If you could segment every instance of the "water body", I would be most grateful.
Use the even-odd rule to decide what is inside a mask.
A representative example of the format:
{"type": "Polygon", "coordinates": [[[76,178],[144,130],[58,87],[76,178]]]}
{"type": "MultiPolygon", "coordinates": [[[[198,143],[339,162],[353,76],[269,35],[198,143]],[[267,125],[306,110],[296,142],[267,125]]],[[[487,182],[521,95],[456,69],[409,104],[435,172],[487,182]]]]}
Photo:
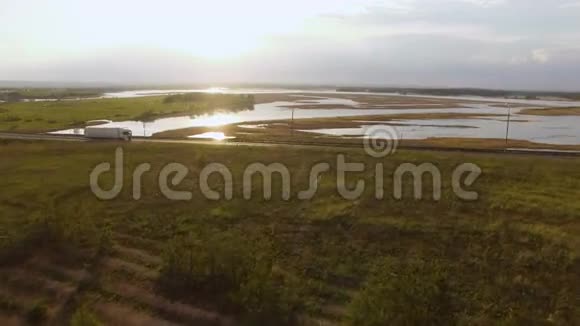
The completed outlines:
{"type": "MultiPolygon", "coordinates": [[[[192,127],[206,127],[271,120],[282,120],[291,119],[293,111],[285,106],[296,105],[292,102],[274,102],[255,105],[253,110],[248,110],[236,112],[219,112],[196,116],[184,116],[158,119],[150,122],[130,121],[112,122],[100,125],[100,127],[120,127],[132,130],[133,135],[149,137],[156,133],[171,130],[182,129],[192,127]]],[[[486,109],[462,108],[434,109],[407,109],[403,111],[399,109],[349,109],[345,108],[331,109],[294,109],[294,119],[313,118],[323,118],[357,116],[406,113],[445,112],[468,113],[501,113],[504,109],[491,107],[486,109]]],[[[340,107],[347,105],[357,105],[354,101],[346,99],[334,99],[329,98],[317,100],[317,104],[326,105],[336,105],[340,107]]],[[[84,129],[70,129],[54,132],[61,134],[84,134],[84,129]]]]}
{"type": "MultiPolygon", "coordinates": [[[[507,119],[484,118],[486,119],[456,119],[434,120],[401,120],[402,125],[398,123],[390,126],[396,129],[401,139],[425,139],[433,137],[446,138],[504,138],[506,134],[507,119]]],[[[575,145],[580,144],[580,128],[574,126],[580,124],[580,117],[533,117],[525,116],[529,122],[511,121],[510,126],[509,138],[515,140],[526,140],[541,143],[575,145]]],[[[329,135],[359,137],[364,135],[367,127],[386,124],[366,124],[357,128],[318,129],[314,130],[302,130],[306,132],[329,135]]],[[[520,120],[517,116],[512,118],[520,120]]]]}
{"type": "MultiPolygon", "coordinates": [[[[150,122],[134,121],[110,122],[99,125],[103,127],[122,127],[132,130],[133,135],[149,137],[158,132],[195,127],[207,127],[243,123],[251,126],[255,122],[268,120],[273,121],[290,119],[293,111],[285,106],[297,104],[292,102],[276,102],[255,105],[254,109],[237,112],[218,112],[211,114],[196,116],[187,116],[158,119],[150,122]]],[[[357,106],[357,102],[348,99],[332,98],[333,91],[327,91],[329,98],[320,98],[316,100],[309,100],[312,104],[329,105],[336,105],[338,109],[294,109],[294,119],[342,117],[371,115],[441,113],[473,113],[506,115],[507,111],[506,107],[496,107],[498,103],[504,103],[506,99],[496,99],[472,97],[446,97],[426,96],[422,97],[464,100],[483,100],[497,103],[467,103],[464,108],[455,107],[432,109],[347,109],[342,106],[357,106]]],[[[504,138],[507,125],[505,117],[484,117],[475,119],[398,120],[393,124],[403,139],[423,139],[433,137],[504,138]]],[[[541,116],[519,115],[520,108],[513,108],[509,139],[525,140],[553,144],[580,144],[580,116],[541,116]]],[[[202,91],[228,93],[272,93],[272,90],[233,90],[215,89],[210,91],[206,90],[155,90],[108,93],[106,97],[130,97],[202,91]]],[[[357,128],[345,128],[305,130],[307,132],[330,135],[355,137],[364,135],[367,124],[357,128]]],[[[580,106],[580,102],[535,100],[506,100],[519,106],[542,106],[557,107],[580,106]]],[[[227,139],[228,135],[217,135],[207,133],[191,137],[202,138],[227,139]]],[[[70,129],[53,132],[59,134],[84,134],[84,129],[70,129]]],[[[281,90],[276,93],[304,93],[304,91],[281,90]]],[[[367,95],[390,96],[387,94],[353,93],[367,95]]],[[[326,91],[306,91],[319,94],[326,91]]],[[[378,125],[375,121],[367,125],[378,125]]]]}
{"type": "MultiPolygon", "coordinates": [[[[236,94],[294,94],[322,94],[331,97],[338,94],[347,95],[389,96],[405,96],[398,93],[379,93],[357,92],[338,92],[332,89],[308,90],[284,89],[268,89],[246,88],[233,89],[225,88],[210,88],[206,89],[184,89],[162,90],[140,90],[113,92],[106,93],[100,98],[125,98],[149,96],[169,95],[173,94],[202,92],[207,93],[236,94]]],[[[558,100],[546,100],[540,99],[536,100],[520,99],[508,99],[497,97],[465,96],[447,96],[425,95],[408,94],[407,97],[442,99],[465,101],[480,101],[501,103],[522,104],[533,106],[568,107],[571,106],[580,106],[580,101],[558,100]]]]}

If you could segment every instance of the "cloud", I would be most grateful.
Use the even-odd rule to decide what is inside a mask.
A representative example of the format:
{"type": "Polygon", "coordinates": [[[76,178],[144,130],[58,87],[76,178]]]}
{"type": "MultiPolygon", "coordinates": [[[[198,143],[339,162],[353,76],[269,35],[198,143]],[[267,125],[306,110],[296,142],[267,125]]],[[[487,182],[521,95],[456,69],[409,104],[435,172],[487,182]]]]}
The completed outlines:
{"type": "Polygon", "coordinates": [[[560,4],[559,7],[562,8],[566,9],[567,8],[580,8],[580,1],[575,1],[577,2],[568,2],[560,4]]]}
{"type": "Polygon", "coordinates": [[[533,61],[539,63],[546,63],[548,62],[550,58],[548,50],[544,49],[536,49],[532,51],[532,56],[531,56],[533,61]]]}
{"type": "Polygon", "coordinates": [[[580,88],[580,50],[573,45],[580,42],[580,22],[576,8],[580,8],[579,0],[296,0],[291,3],[269,2],[254,0],[239,2],[216,0],[210,3],[194,0],[145,1],[129,0],[118,3],[106,0],[98,4],[81,4],[63,0],[55,0],[29,11],[32,0],[3,0],[9,2],[0,13],[0,30],[9,32],[0,34],[0,79],[35,79],[172,82],[191,81],[266,81],[278,82],[440,85],[502,87],[541,87],[580,88]]]}
{"type": "Polygon", "coordinates": [[[482,7],[491,7],[499,5],[504,4],[508,1],[506,0],[459,0],[465,2],[482,7]]]}

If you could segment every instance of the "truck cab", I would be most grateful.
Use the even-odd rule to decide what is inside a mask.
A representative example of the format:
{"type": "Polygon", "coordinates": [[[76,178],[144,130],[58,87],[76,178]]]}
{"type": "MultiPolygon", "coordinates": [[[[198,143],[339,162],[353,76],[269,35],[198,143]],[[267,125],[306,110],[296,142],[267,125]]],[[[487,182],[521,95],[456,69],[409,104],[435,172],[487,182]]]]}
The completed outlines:
{"type": "Polygon", "coordinates": [[[122,132],[123,138],[127,141],[131,141],[132,139],[132,131],[128,129],[123,129],[122,132]]]}

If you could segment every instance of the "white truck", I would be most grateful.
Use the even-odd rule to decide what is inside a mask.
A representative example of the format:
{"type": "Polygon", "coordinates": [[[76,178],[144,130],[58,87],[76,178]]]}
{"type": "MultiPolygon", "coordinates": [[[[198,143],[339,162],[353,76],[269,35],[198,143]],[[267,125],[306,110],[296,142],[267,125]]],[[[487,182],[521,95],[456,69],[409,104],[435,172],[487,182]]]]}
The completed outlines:
{"type": "Polygon", "coordinates": [[[103,139],[119,139],[123,140],[130,141],[132,137],[132,133],[131,130],[124,128],[116,128],[94,127],[87,127],[84,134],[86,138],[103,139]]]}

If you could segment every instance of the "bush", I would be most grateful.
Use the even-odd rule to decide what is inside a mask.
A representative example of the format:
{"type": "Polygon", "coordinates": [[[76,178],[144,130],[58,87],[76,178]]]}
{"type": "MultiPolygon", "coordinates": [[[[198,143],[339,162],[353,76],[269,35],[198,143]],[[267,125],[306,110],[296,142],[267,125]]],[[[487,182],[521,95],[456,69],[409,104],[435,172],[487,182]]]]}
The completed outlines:
{"type": "Polygon", "coordinates": [[[84,307],[80,307],[80,308],[76,310],[71,319],[70,326],[99,326],[103,324],[95,317],[95,315],[84,307]]]}
{"type": "Polygon", "coordinates": [[[282,324],[291,324],[293,321],[294,313],[298,306],[299,299],[295,290],[298,287],[289,285],[287,280],[278,279],[270,270],[256,270],[251,273],[248,278],[244,279],[237,289],[230,294],[232,302],[243,308],[245,315],[245,320],[249,325],[282,324]]]}
{"type": "Polygon", "coordinates": [[[242,313],[244,320],[252,324],[258,323],[279,324],[289,323],[298,305],[297,295],[293,294],[293,287],[286,285],[290,281],[279,272],[275,272],[273,251],[267,240],[257,239],[234,232],[216,232],[210,236],[198,235],[174,240],[168,246],[164,255],[165,264],[160,277],[160,284],[170,295],[186,298],[192,295],[197,298],[201,294],[224,308],[242,313]]]}
{"type": "Polygon", "coordinates": [[[253,108],[255,101],[254,96],[242,94],[238,95],[232,94],[218,94],[196,93],[187,93],[183,94],[178,94],[166,96],[163,100],[163,104],[172,104],[176,103],[187,104],[197,103],[195,104],[206,103],[211,105],[224,106],[232,108],[248,109],[253,108]]]}
{"type": "Polygon", "coordinates": [[[47,319],[48,315],[48,310],[47,306],[43,303],[39,302],[37,302],[27,311],[26,316],[27,321],[31,324],[39,324],[43,322],[47,319]]]}
{"type": "Polygon", "coordinates": [[[9,312],[14,312],[18,311],[19,307],[19,305],[10,297],[0,294],[0,310],[6,311],[9,312]]]}
{"type": "Polygon", "coordinates": [[[349,308],[349,320],[352,325],[370,326],[389,325],[453,325],[452,314],[450,310],[445,281],[445,274],[438,264],[415,260],[404,262],[393,259],[382,259],[376,263],[364,287],[353,300],[349,308]]]}
{"type": "Polygon", "coordinates": [[[9,115],[0,118],[0,121],[5,122],[17,122],[23,120],[20,117],[11,115],[9,115]]]}
{"type": "Polygon", "coordinates": [[[211,95],[212,94],[198,93],[188,93],[184,94],[178,94],[166,96],[163,101],[163,102],[167,104],[172,103],[178,103],[191,102],[204,100],[210,97],[211,95]]]}

